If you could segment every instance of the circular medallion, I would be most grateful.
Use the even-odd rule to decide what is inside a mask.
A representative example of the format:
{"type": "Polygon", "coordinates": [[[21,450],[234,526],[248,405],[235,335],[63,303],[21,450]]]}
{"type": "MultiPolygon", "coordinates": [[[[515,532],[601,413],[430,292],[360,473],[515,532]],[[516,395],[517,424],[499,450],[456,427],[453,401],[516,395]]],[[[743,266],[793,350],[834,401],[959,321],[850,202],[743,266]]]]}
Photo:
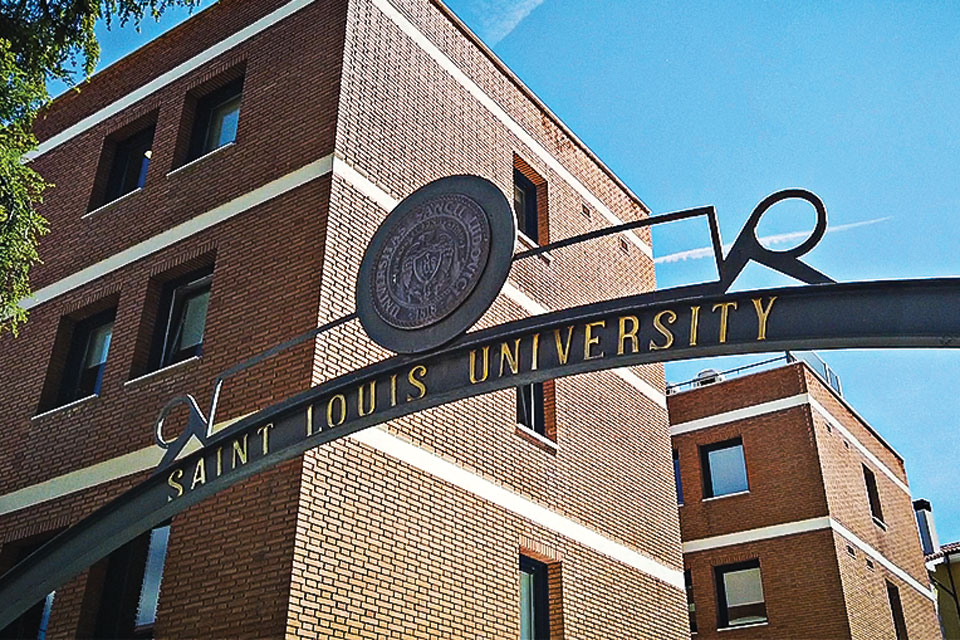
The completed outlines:
{"type": "Polygon", "coordinates": [[[516,225],[510,204],[498,187],[488,180],[475,176],[450,176],[425,185],[400,202],[390,213],[373,236],[361,262],[356,289],[358,316],[368,335],[382,346],[399,353],[414,353],[436,348],[459,336],[477,321],[500,292],[509,272],[516,240],[516,225]]]}
{"type": "Polygon", "coordinates": [[[374,309],[385,323],[401,329],[418,329],[438,322],[457,309],[475,288],[482,274],[490,253],[490,223],[480,205],[465,195],[452,193],[439,195],[406,212],[395,228],[391,237],[380,249],[374,259],[374,278],[371,284],[374,309]]]}

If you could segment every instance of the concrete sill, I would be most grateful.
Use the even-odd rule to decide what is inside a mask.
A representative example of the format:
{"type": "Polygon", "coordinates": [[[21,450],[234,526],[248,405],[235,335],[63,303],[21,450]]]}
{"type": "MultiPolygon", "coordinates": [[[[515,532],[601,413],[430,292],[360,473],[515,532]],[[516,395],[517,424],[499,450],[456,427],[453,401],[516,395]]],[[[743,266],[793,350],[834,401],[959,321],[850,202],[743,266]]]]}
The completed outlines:
{"type": "Polygon", "coordinates": [[[95,215],[113,207],[119,203],[143,191],[143,187],[139,187],[94,209],[81,216],[81,220],[95,215]]]}
{"type": "Polygon", "coordinates": [[[534,440],[533,444],[543,447],[554,453],[558,450],[558,445],[555,441],[551,440],[527,427],[518,423],[516,426],[516,434],[528,440],[534,440]]]}
{"type": "MultiPolygon", "coordinates": [[[[517,234],[517,246],[522,250],[527,250],[539,248],[540,245],[520,231],[518,229],[517,234]]],[[[549,252],[539,254],[538,257],[550,266],[554,260],[553,255],[549,252]]]]}
{"type": "Polygon", "coordinates": [[[155,370],[124,382],[123,385],[125,387],[139,383],[161,375],[177,368],[200,361],[202,357],[198,356],[193,356],[186,359],[166,366],[160,369],[155,370]]]}
{"type": "Polygon", "coordinates": [[[702,502],[707,502],[712,501],[739,496],[742,496],[750,493],[749,489],[744,491],[736,492],[719,496],[715,496],[702,499],[702,502]]]}
{"type": "Polygon", "coordinates": [[[722,632],[725,631],[729,631],[767,626],[770,625],[768,621],[763,622],[741,625],[733,626],[718,628],[718,631],[722,632]]]}
{"type": "Polygon", "coordinates": [[[40,419],[47,416],[57,413],[62,412],[88,402],[99,397],[98,393],[89,395],[71,402],[35,415],[31,417],[31,421],[40,419]]]}
{"type": "Polygon", "coordinates": [[[887,525],[881,520],[877,518],[872,516],[872,519],[875,525],[879,528],[885,532],[887,531],[887,525]]]}
{"type": "Polygon", "coordinates": [[[229,142],[198,157],[168,172],[165,177],[169,177],[196,165],[206,159],[220,152],[235,146],[236,142],[229,142]]]}

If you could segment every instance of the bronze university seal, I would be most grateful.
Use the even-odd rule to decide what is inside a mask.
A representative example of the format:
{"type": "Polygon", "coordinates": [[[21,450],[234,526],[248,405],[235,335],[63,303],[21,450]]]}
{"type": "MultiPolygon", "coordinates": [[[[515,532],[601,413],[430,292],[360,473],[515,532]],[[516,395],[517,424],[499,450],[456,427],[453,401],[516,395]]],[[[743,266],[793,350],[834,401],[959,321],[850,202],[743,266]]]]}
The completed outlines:
{"type": "Polygon", "coordinates": [[[509,204],[499,189],[489,181],[475,176],[454,176],[439,180],[422,187],[398,204],[374,235],[363,259],[357,284],[357,307],[361,322],[369,335],[380,344],[398,352],[415,352],[438,346],[463,332],[479,318],[499,292],[509,270],[515,238],[515,228],[509,204]]]}
{"type": "Polygon", "coordinates": [[[468,197],[458,194],[444,194],[430,200],[405,215],[392,236],[384,245],[374,259],[373,299],[376,312],[387,324],[402,329],[416,329],[436,323],[453,312],[473,290],[479,280],[488,259],[490,246],[490,228],[488,219],[479,205],[468,197]]]}

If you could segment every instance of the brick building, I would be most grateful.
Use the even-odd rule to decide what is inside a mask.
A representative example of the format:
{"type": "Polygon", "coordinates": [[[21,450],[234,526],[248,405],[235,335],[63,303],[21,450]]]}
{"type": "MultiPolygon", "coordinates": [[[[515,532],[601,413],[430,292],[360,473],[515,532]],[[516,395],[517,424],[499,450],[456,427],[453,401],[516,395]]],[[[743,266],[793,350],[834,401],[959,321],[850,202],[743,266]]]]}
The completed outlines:
{"type": "MultiPolygon", "coordinates": [[[[147,477],[162,455],[150,432],[159,408],[174,395],[190,393],[208,407],[215,375],[245,358],[353,310],[353,285],[363,248],[395,202],[434,178],[466,172],[488,178],[514,197],[524,247],[648,215],[643,204],[437,0],[223,0],[101,72],[82,88],[58,98],[40,120],[33,166],[55,185],[42,206],[53,232],[42,243],[30,320],[18,338],[0,338],[0,434],[0,571],[41,543],[147,477]]],[[[670,449],[662,367],[644,366],[568,378],[433,409],[319,448],[218,494],[123,548],[56,590],[4,634],[31,637],[441,637],[514,638],[526,635],[579,638],[687,637],[680,532],[670,477],[670,449]]],[[[480,326],[655,287],[649,233],[641,230],[522,261],[480,326]]],[[[223,391],[216,420],[221,425],[384,355],[353,322],[232,377],[223,391]]],[[[914,595],[902,588],[906,609],[914,616],[914,595]]],[[[168,420],[171,437],[182,414],[168,420]]]]}
{"type": "Polygon", "coordinates": [[[773,368],[725,380],[713,372],[668,397],[691,626],[700,638],[938,638],[938,625],[902,458],[843,398],[834,377],[817,375],[809,365],[787,358],[773,368]]]}

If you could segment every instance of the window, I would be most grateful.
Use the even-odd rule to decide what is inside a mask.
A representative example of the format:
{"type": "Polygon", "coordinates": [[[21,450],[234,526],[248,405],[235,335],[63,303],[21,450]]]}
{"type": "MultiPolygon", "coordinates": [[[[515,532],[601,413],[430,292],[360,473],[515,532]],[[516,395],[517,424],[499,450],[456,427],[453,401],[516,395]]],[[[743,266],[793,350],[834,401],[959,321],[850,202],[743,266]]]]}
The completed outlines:
{"type": "Polygon", "coordinates": [[[742,492],[749,491],[742,439],[738,438],[700,447],[701,465],[703,470],[704,492],[704,498],[717,497],[742,492]]]}
{"type": "Polygon", "coordinates": [[[898,588],[890,582],[886,580],[886,586],[888,598],[891,609],[896,637],[896,640],[908,640],[905,619],[898,588]]]}
{"type": "Polygon", "coordinates": [[[683,494],[681,476],[679,458],[677,450],[673,450],[673,462],[675,481],[675,485],[677,496],[677,501],[678,505],[683,505],[683,494]]]}
{"type": "Polygon", "coordinates": [[[693,595],[693,589],[691,573],[689,569],[684,571],[684,576],[686,593],[688,610],[689,624],[691,633],[697,633],[696,608],[693,595]]]}
{"type": "MultiPolygon", "coordinates": [[[[20,639],[27,638],[39,640],[46,640],[49,621],[55,597],[55,592],[51,592],[6,627],[0,630],[0,639],[20,639]]],[[[15,541],[6,543],[0,562],[0,573],[7,571],[35,551],[52,537],[50,533],[40,538],[36,538],[26,541],[15,541]]]]}
{"type": "Polygon", "coordinates": [[[156,620],[156,615],[169,538],[170,526],[165,525],[154,529],[150,533],[146,562],[140,593],[135,626],[135,630],[138,634],[145,634],[151,632],[156,620]]]}
{"type": "Polygon", "coordinates": [[[128,543],[91,568],[87,583],[88,592],[84,599],[84,607],[90,605],[97,612],[93,630],[81,629],[78,635],[102,638],[152,638],[170,530],[169,524],[160,526],[128,543]]]}
{"type": "Polygon", "coordinates": [[[531,383],[517,388],[517,423],[541,435],[546,436],[545,413],[545,400],[544,383],[531,383]]]}
{"type": "Polygon", "coordinates": [[[116,309],[112,309],[80,322],[74,328],[58,397],[58,404],[63,405],[88,396],[99,394],[111,342],[116,309]]]}
{"type": "Polygon", "coordinates": [[[197,101],[188,160],[192,160],[235,141],[239,118],[243,85],[243,76],[209,93],[197,101]]]}
{"type": "Polygon", "coordinates": [[[759,561],[752,560],[745,562],[715,567],[715,573],[718,602],[718,627],[724,628],[763,623],[767,620],[759,561]]]}
{"type": "Polygon", "coordinates": [[[151,157],[155,126],[151,124],[115,144],[111,166],[103,200],[100,204],[105,204],[144,186],[151,157]]]}
{"type": "Polygon", "coordinates": [[[863,472],[871,513],[874,520],[879,525],[885,528],[881,504],[877,486],[875,474],[865,465],[863,465],[863,472]]]}
{"type": "Polygon", "coordinates": [[[521,640],[546,640],[550,639],[548,565],[526,556],[520,555],[520,636],[521,640]]]}
{"type": "Polygon", "coordinates": [[[518,169],[514,169],[514,208],[517,218],[519,231],[535,243],[539,243],[538,206],[538,197],[536,185],[522,173],[518,169]]]}
{"type": "Polygon", "coordinates": [[[191,357],[201,355],[212,280],[212,265],[168,283],[164,288],[160,309],[154,361],[158,369],[187,359],[191,357]]]}

